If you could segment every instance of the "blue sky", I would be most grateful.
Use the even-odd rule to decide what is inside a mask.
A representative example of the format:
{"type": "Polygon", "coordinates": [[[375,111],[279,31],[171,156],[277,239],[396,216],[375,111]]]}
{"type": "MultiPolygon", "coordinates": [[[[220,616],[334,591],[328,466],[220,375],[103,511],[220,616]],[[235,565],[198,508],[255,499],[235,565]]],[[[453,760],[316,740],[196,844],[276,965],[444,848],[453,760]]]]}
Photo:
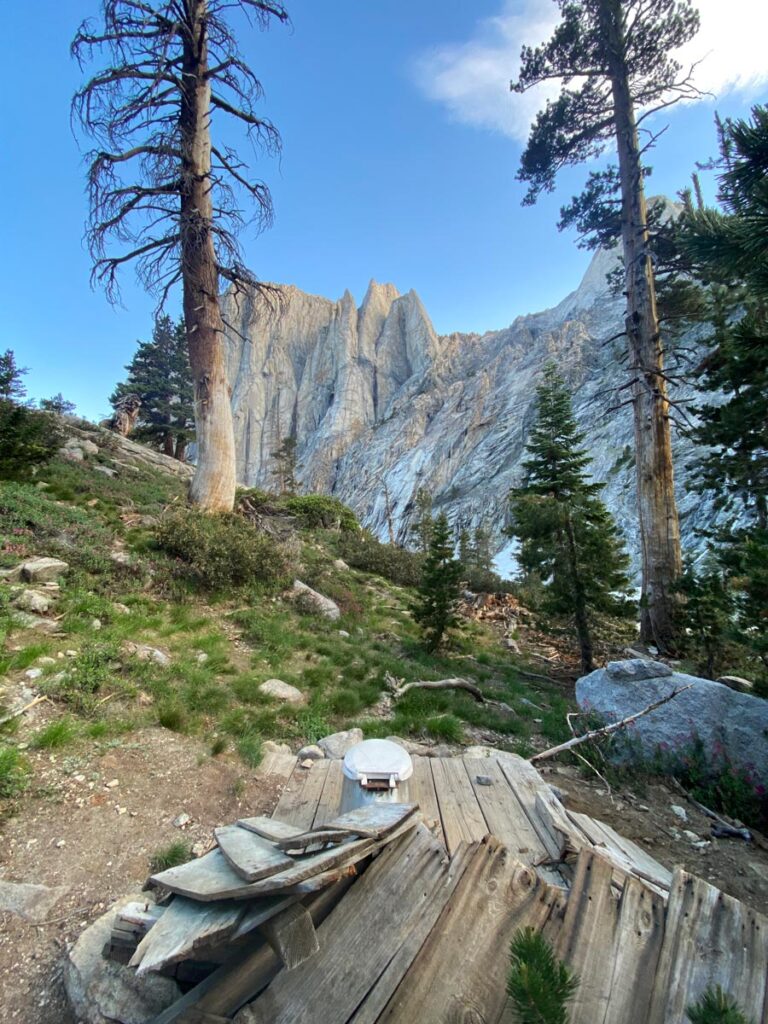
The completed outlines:
{"type": "MultiPolygon", "coordinates": [[[[577,284],[589,258],[555,228],[559,205],[581,186],[584,169],[563,174],[557,193],[532,208],[522,208],[515,173],[530,116],[542,98],[522,99],[507,92],[521,43],[542,41],[555,8],[551,0],[329,0],[289,0],[293,27],[243,33],[243,49],[266,88],[263,112],[275,122],[284,137],[281,159],[259,158],[255,168],[272,189],[276,212],[275,227],[256,238],[246,232],[242,240],[248,264],[263,279],[295,284],[304,290],[336,298],[348,287],[360,301],[370,278],[418,290],[439,332],[506,327],[517,315],[553,305],[577,284]]],[[[31,368],[26,383],[33,398],[61,391],[88,417],[108,412],[108,396],[139,339],[151,333],[153,301],[124,274],[122,307],[115,309],[89,285],[90,263],[82,242],[86,212],[83,153],[69,127],[69,101],[82,76],[67,50],[80,19],[98,12],[98,0],[39,0],[4,5],[7,82],[3,97],[4,144],[0,167],[6,226],[0,277],[0,350],[13,347],[21,364],[31,368]]],[[[689,56],[705,56],[700,82],[718,97],[673,111],[665,119],[670,125],[654,153],[651,191],[672,194],[685,184],[695,161],[713,153],[712,113],[740,114],[765,97],[768,69],[762,50],[768,31],[768,5],[762,0],[701,0],[703,31],[689,56]]]]}

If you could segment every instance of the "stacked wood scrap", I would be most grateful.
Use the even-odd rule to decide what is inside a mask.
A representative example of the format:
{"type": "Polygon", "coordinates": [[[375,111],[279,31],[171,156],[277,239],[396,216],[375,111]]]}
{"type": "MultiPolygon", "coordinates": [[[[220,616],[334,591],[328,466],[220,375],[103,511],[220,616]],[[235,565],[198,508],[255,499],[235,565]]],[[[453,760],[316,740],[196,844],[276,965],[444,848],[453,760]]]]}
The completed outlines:
{"type": "Polygon", "coordinates": [[[520,619],[530,618],[530,614],[513,595],[505,593],[484,593],[475,595],[467,593],[461,602],[459,610],[464,617],[483,621],[500,623],[506,626],[520,619]]]}
{"type": "MultiPolygon", "coordinates": [[[[155,972],[173,973],[179,982],[205,979],[201,997],[223,984],[228,994],[223,1004],[230,1013],[259,989],[252,987],[254,971],[245,970],[252,982],[242,985],[243,962],[257,949],[271,973],[278,965],[290,971],[319,950],[314,925],[344,891],[359,864],[417,827],[418,821],[415,804],[378,803],[353,810],[321,826],[305,829],[267,817],[248,818],[215,830],[216,847],[202,857],[152,875],[146,884],[160,893],[164,904],[132,904],[122,910],[114,925],[109,954],[135,968],[138,975],[155,972]],[[233,974],[241,979],[234,1004],[231,995],[233,974]],[[223,964],[218,982],[211,982],[216,964],[223,964]],[[274,955],[265,955],[265,944],[274,955]],[[180,974],[176,965],[187,965],[180,974]]],[[[193,1019],[191,1006],[183,1005],[176,1016],[163,1016],[162,1021],[193,1019]]]]}

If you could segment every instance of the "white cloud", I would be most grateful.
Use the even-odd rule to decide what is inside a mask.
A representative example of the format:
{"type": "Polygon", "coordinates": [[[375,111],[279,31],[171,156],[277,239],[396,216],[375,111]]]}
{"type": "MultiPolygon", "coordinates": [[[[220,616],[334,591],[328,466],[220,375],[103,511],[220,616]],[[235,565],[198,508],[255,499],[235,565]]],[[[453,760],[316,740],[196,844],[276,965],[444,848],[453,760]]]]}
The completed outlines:
{"type": "MultiPolygon", "coordinates": [[[[414,63],[414,77],[426,97],[444,105],[454,120],[499,132],[521,141],[526,141],[532,119],[547,97],[557,95],[557,85],[542,86],[521,96],[509,92],[509,82],[517,73],[522,44],[535,45],[548,39],[559,13],[553,0],[504,0],[499,15],[479,21],[470,39],[462,43],[439,45],[419,55],[414,63]]],[[[768,34],[768,0],[697,0],[701,21],[701,31],[678,55],[685,64],[701,60],[696,72],[696,82],[701,89],[720,95],[736,89],[752,92],[768,81],[768,61],[765,57],[765,41],[768,34]]]]}

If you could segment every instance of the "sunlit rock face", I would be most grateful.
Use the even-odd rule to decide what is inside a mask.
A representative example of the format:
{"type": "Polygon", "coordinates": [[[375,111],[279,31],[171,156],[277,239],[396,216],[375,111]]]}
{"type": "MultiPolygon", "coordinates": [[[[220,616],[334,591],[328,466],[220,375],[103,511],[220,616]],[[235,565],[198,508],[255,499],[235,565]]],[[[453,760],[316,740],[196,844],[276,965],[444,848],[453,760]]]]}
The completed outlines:
{"type": "MultiPolygon", "coordinates": [[[[417,489],[424,486],[432,493],[436,510],[444,510],[457,528],[485,523],[493,528],[501,567],[508,565],[512,552],[503,534],[509,489],[520,481],[526,438],[535,415],[535,389],[543,364],[553,359],[572,387],[575,411],[591,454],[594,479],[605,482],[605,498],[636,553],[633,429],[627,390],[617,390],[628,381],[622,337],[611,341],[622,329],[623,301],[610,293],[605,277],[616,256],[598,251],[578,288],[553,309],[517,318],[509,328],[489,333],[437,335],[416,292],[400,295],[392,285],[372,282],[359,308],[349,292],[335,302],[286,286],[270,306],[261,297],[225,298],[239,478],[246,485],[267,487],[274,482],[275,461],[272,455],[286,436],[297,437],[298,477],[304,490],[332,493],[352,507],[365,525],[387,540],[387,502],[398,541],[409,538],[417,489]]],[[[713,521],[711,505],[686,488],[690,443],[676,435],[677,486],[684,538],[695,545],[695,528],[713,521]]]]}

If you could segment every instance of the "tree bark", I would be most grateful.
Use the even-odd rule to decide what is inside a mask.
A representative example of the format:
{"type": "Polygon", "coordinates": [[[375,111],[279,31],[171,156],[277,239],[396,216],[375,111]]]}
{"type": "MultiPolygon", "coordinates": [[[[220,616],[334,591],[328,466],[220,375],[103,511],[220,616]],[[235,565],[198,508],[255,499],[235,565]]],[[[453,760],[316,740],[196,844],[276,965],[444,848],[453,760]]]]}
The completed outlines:
{"type": "Polygon", "coordinates": [[[187,441],[179,436],[176,440],[174,455],[175,459],[183,463],[186,463],[186,455],[187,441]]]}
{"type": "Polygon", "coordinates": [[[578,558],[575,534],[571,517],[568,512],[566,522],[566,529],[571,575],[574,592],[574,617],[580,648],[581,664],[582,672],[586,674],[594,670],[593,653],[593,648],[586,609],[586,601],[578,563],[578,558]]]}
{"type": "Polygon", "coordinates": [[[190,361],[195,391],[194,403],[198,452],[196,471],[190,487],[190,501],[208,511],[230,511],[233,507],[236,487],[234,434],[230,400],[231,396],[226,367],[224,331],[219,302],[219,277],[212,230],[213,216],[211,196],[210,85],[208,79],[207,0],[189,0],[193,30],[191,39],[185,39],[183,63],[184,88],[180,115],[183,187],[181,201],[181,250],[184,312],[190,361]]]}
{"type": "Polygon", "coordinates": [[[625,268],[627,305],[626,323],[630,372],[635,380],[632,392],[634,419],[636,472],[642,568],[641,633],[643,639],[653,643],[662,651],[669,651],[673,642],[675,597],[671,586],[682,570],[678,516],[675,496],[669,409],[651,256],[638,133],[626,62],[622,5],[620,0],[600,0],[600,21],[607,45],[613,101],[622,201],[622,238],[625,268]]]}

